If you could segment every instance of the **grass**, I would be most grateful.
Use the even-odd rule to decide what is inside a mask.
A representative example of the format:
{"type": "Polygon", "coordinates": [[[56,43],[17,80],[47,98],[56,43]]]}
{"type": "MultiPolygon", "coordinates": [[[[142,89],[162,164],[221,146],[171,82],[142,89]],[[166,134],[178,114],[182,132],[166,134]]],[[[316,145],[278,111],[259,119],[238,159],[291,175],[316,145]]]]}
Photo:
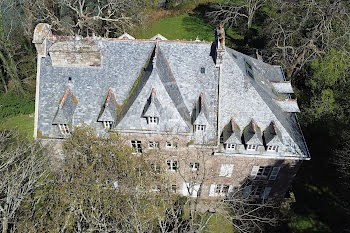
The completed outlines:
{"type": "Polygon", "coordinates": [[[225,233],[232,233],[236,232],[232,224],[233,223],[231,223],[221,215],[219,214],[213,214],[210,219],[206,228],[205,227],[205,232],[225,233]]]}
{"type": "Polygon", "coordinates": [[[0,123],[0,130],[3,129],[16,129],[20,132],[19,133],[25,136],[29,139],[32,139],[33,137],[34,123],[34,114],[24,115],[21,114],[16,116],[6,118],[1,122],[0,123]]]}
{"type": "Polygon", "coordinates": [[[184,15],[173,16],[161,19],[161,20],[145,26],[145,28],[139,28],[133,32],[133,36],[137,38],[144,39],[148,39],[159,33],[165,37],[170,40],[194,40],[198,37],[199,40],[212,41],[214,40],[214,35],[213,28],[208,25],[204,20],[195,16],[191,16],[187,14],[182,14],[184,15]]]}

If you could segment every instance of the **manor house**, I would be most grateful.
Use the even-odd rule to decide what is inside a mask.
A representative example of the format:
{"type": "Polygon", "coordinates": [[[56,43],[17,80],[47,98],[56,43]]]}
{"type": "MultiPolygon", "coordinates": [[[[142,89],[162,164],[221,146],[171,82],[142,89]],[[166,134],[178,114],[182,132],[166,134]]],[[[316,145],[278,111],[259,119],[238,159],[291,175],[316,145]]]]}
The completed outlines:
{"type": "Polygon", "coordinates": [[[211,42],[199,41],[168,40],[159,34],[150,39],[136,39],[126,33],[117,38],[88,37],[90,38],[56,36],[52,35],[49,24],[39,24],[35,29],[33,40],[38,52],[34,137],[44,140],[61,140],[71,133],[72,127],[86,124],[96,129],[98,135],[107,135],[114,132],[120,133],[134,149],[136,154],[156,152],[157,156],[154,169],[164,168],[168,174],[172,191],[184,195],[205,198],[224,197],[247,180],[250,182],[244,192],[247,197],[257,198],[282,197],[288,189],[302,161],[311,159],[296,114],[299,110],[290,81],[286,81],[281,67],[264,63],[260,56],[252,57],[241,53],[225,46],[225,35],[223,27],[215,30],[215,40],[211,42]]]}

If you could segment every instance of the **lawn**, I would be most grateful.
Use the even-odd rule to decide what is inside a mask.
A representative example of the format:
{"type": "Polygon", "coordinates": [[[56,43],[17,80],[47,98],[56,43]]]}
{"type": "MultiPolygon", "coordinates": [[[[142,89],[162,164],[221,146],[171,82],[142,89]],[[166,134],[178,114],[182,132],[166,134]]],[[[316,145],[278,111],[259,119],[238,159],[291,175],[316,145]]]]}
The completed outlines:
{"type": "Polygon", "coordinates": [[[194,40],[198,37],[199,40],[212,41],[214,40],[214,28],[210,27],[204,20],[195,16],[184,14],[185,15],[174,16],[165,18],[153,23],[154,24],[147,25],[143,28],[139,28],[131,33],[135,38],[142,39],[148,39],[159,33],[165,37],[170,40],[177,40],[175,39],[184,40],[194,40]]]}
{"type": "Polygon", "coordinates": [[[19,133],[25,136],[29,139],[33,138],[34,120],[34,113],[27,115],[22,115],[22,114],[15,116],[3,119],[0,123],[0,129],[18,129],[19,133]]]}

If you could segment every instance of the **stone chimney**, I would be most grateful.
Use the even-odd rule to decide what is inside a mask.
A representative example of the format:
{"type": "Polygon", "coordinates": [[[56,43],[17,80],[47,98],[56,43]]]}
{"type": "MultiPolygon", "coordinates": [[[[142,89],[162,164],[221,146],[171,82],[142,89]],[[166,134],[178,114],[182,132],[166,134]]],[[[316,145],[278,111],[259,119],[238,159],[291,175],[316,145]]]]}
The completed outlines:
{"type": "Polygon", "coordinates": [[[33,37],[32,43],[34,43],[38,54],[38,57],[46,57],[46,37],[52,35],[51,31],[51,27],[49,24],[43,23],[39,23],[35,28],[34,32],[33,37]]]}
{"type": "Polygon", "coordinates": [[[220,24],[220,28],[218,29],[216,29],[215,37],[216,49],[216,60],[215,58],[216,67],[218,67],[222,64],[223,56],[224,55],[226,50],[225,49],[225,32],[223,28],[222,24],[220,24]]]}

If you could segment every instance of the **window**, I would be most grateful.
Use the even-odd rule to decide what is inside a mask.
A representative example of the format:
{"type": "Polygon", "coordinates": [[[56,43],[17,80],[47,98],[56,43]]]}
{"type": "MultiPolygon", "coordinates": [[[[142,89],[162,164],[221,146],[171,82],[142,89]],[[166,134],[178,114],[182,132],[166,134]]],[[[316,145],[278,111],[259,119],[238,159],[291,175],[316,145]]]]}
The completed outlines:
{"type": "Polygon", "coordinates": [[[274,180],[277,178],[280,168],[281,167],[263,166],[253,166],[250,176],[253,179],[257,178],[260,179],[265,179],[269,178],[269,180],[274,180]]]}
{"type": "Polygon", "coordinates": [[[61,133],[61,134],[65,135],[70,134],[70,130],[67,124],[58,124],[59,129],[61,133]]]}
{"type": "Polygon", "coordinates": [[[177,185],[176,184],[172,184],[171,187],[171,191],[175,193],[176,193],[177,189],[177,185]]]}
{"type": "Polygon", "coordinates": [[[171,171],[177,171],[178,167],[178,161],[170,160],[167,161],[168,169],[171,171]]]}
{"type": "Polygon", "coordinates": [[[154,149],[159,148],[159,142],[151,141],[149,143],[149,149],[154,149]]]}
{"type": "Polygon", "coordinates": [[[236,145],[234,144],[225,144],[225,149],[228,150],[234,150],[236,147],[236,145]]]}
{"type": "Polygon", "coordinates": [[[223,184],[217,184],[215,190],[215,194],[218,195],[223,196],[228,194],[229,189],[229,185],[223,184]]]}
{"type": "Polygon", "coordinates": [[[142,153],[142,150],[141,141],[132,140],[131,143],[133,150],[134,148],[135,153],[142,153]]]}
{"type": "Polygon", "coordinates": [[[148,117],[148,124],[158,124],[159,118],[157,117],[148,117]]]}
{"type": "Polygon", "coordinates": [[[267,146],[267,151],[273,152],[277,152],[278,148],[278,146],[267,146]]]}
{"type": "Polygon", "coordinates": [[[248,70],[247,69],[247,74],[252,78],[254,78],[254,76],[252,72],[248,70]]]}
{"type": "Polygon", "coordinates": [[[113,126],[113,122],[111,121],[103,121],[104,128],[107,130],[111,130],[113,126]]]}
{"type": "Polygon", "coordinates": [[[160,164],[151,164],[151,169],[157,174],[159,174],[161,169],[160,164]]]}
{"type": "Polygon", "coordinates": [[[205,131],[206,127],[205,125],[196,125],[194,126],[195,130],[196,131],[205,131]]]}
{"type": "Polygon", "coordinates": [[[257,186],[250,186],[252,185],[245,187],[244,192],[244,197],[249,198],[261,198],[266,199],[268,197],[271,190],[271,187],[257,186]]]}
{"type": "Polygon", "coordinates": [[[174,142],[167,141],[166,144],[166,148],[177,148],[177,143],[172,143],[174,142]]]}
{"type": "Polygon", "coordinates": [[[219,175],[219,176],[224,177],[231,177],[233,172],[234,166],[233,164],[221,164],[219,175]]]}
{"type": "Polygon", "coordinates": [[[201,67],[201,73],[204,74],[205,72],[205,67],[201,67]]]}
{"type": "Polygon", "coordinates": [[[257,145],[247,145],[247,150],[254,151],[257,149],[257,145]]]}
{"type": "Polygon", "coordinates": [[[257,176],[259,178],[265,179],[269,176],[272,169],[272,167],[270,166],[260,166],[258,171],[257,176]]]}
{"type": "Polygon", "coordinates": [[[189,167],[190,165],[190,169],[191,171],[195,171],[199,170],[199,163],[197,162],[190,162],[189,167]]]}

